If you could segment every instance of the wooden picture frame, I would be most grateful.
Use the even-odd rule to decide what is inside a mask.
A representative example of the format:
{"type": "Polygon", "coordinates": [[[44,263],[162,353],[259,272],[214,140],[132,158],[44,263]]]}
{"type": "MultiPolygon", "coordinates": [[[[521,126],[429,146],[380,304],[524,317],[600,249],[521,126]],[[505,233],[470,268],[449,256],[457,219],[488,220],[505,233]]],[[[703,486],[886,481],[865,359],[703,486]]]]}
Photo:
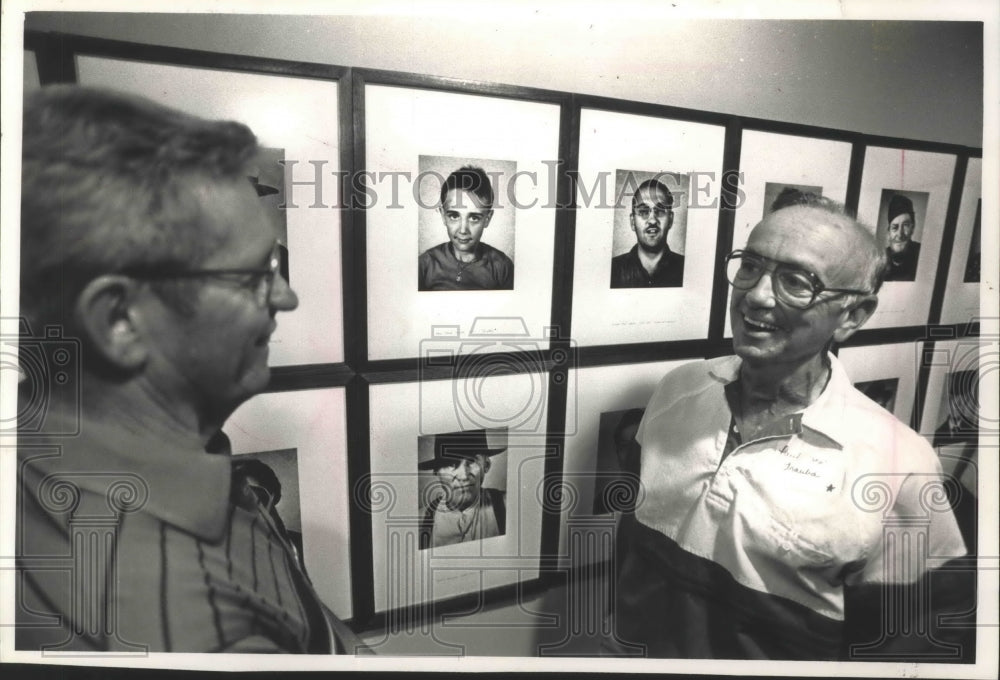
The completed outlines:
{"type": "MultiPolygon", "coordinates": [[[[740,152],[740,192],[737,197],[733,235],[730,250],[744,247],[751,231],[774,207],[774,201],[778,200],[782,189],[786,187],[816,193],[841,203],[846,202],[852,151],[852,144],[846,141],[751,129],[745,129],[742,134],[740,152]]],[[[728,312],[724,324],[725,337],[733,336],[728,312]]],[[[730,289],[727,293],[726,311],[731,294],[730,289]]]]}
{"type": "Polygon", "coordinates": [[[865,329],[876,329],[927,324],[932,296],[936,284],[937,262],[940,251],[949,199],[952,187],[956,156],[950,154],[871,146],[866,151],[858,204],[858,219],[872,231],[881,245],[885,245],[889,213],[912,208],[916,224],[900,257],[916,270],[900,276],[898,280],[887,280],[879,293],[879,306],[866,324],[865,329]]]}
{"type": "Polygon", "coordinates": [[[982,184],[983,158],[968,158],[956,228],[946,282],[940,320],[944,324],[967,324],[980,316],[981,270],[983,188],[982,184]]]}
{"type": "MultiPolygon", "coordinates": [[[[579,346],[667,341],[706,337],[708,331],[722,179],[725,127],[717,124],[674,119],[664,115],[597,108],[583,107],[580,112],[580,128],[572,310],[572,337],[579,346]],[[643,181],[657,179],[676,197],[672,217],[685,234],[671,240],[672,225],[667,232],[667,246],[683,253],[683,285],[612,287],[613,257],[625,255],[616,251],[622,239],[615,234],[631,228],[632,200],[643,181]]],[[[638,248],[635,234],[630,243],[638,248]]]]}
{"type": "Polygon", "coordinates": [[[366,254],[367,326],[367,360],[372,361],[418,357],[422,340],[432,337],[433,327],[452,326],[463,336],[470,333],[477,317],[521,317],[534,337],[548,344],[545,329],[550,325],[556,210],[554,164],[559,155],[561,112],[559,102],[480,94],[444,87],[429,88],[419,77],[386,80],[373,73],[355,74],[355,97],[364,102],[363,138],[357,143],[364,151],[361,165],[364,250],[366,254]],[[495,178],[493,216],[479,243],[508,244],[514,268],[512,290],[497,286],[480,290],[418,290],[421,235],[433,223],[440,235],[433,240],[445,247],[449,239],[437,213],[438,195],[447,168],[481,167],[495,178]],[[432,167],[427,158],[453,162],[432,167]],[[499,232],[495,241],[491,229],[499,232]]]}
{"type": "Polygon", "coordinates": [[[519,420],[516,416],[533,398],[533,390],[545,374],[483,377],[477,386],[469,386],[474,380],[441,380],[378,384],[369,387],[370,476],[361,482],[370,498],[374,614],[416,607],[432,608],[439,602],[508,587],[517,587],[539,579],[542,544],[544,473],[548,452],[546,438],[547,402],[539,419],[519,420]],[[502,429],[507,450],[497,455],[492,469],[482,486],[505,490],[505,530],[485,537],[421,548],[424,509],[433,491],[420,464],[424,442],[447,433],[460,433],[467,437],[474,431],[502,429]],[[471,428],[454,400],[455,394],[465,394],[472,390],[488,398],[476,407],[481,422],[471,428]]]}

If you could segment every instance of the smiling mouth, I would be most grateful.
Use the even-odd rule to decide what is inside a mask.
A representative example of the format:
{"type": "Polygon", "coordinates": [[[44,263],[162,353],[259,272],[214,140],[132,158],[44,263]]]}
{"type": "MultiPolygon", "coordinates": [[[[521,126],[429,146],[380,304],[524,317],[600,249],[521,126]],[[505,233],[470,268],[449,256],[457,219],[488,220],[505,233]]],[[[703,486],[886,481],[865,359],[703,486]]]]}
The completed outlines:
{"type": "Polygon", "coordinates": [[[748,331],[753,332],[772,333],[780,330],[780,328],[771,324],[766,323],[749,319],[745,314],[742,318],[744,326],[748,331]]]}

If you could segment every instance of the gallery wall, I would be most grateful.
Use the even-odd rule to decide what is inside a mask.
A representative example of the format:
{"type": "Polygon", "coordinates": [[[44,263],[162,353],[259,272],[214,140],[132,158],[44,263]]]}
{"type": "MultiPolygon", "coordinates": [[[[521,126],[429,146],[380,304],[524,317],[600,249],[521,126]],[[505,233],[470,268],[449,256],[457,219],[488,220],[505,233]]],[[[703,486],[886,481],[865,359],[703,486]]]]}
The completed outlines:
{"type": "Polygon", "coordinates": [[[391,70],[574,92],[920,140],[982,146],[983,117],[983,25],[966,22],[707,20],[672,20],[666,11],[643,16],[576,18],[569,11],[533,12],[528,16],[479,8],[474,12],[454,12],[432,16],[368,16],[176,15],[78,12],[28,14],[25,27],[196,49],[391,70]]]}
{"type": "MultiPolygon", "coordinates": [[[[382,159],[365,153],[367,125],[393,125],[363,107],[386,83],[395,92],[438,90],[458,99],[476,92],[532,102],[529,108],[559,107],[553,147],[540,156],[587,160],[579,118],[599,114],[628,130],[628,116],[643,113],[656,129],[671,130],[677,117],[681,138],[696,124],[717,127],[713,162],[732,168],[751,130],[778,135],[781,129],[837,147],[838,165],[824,168],[850,205],[877,213],[878,198],[865,202],[864,176],[875,191],[894,183],[880,178],[879,141],[933,156],[924,187],[935,202],[938,242],[945,240],[953,257],[941,266],[930,256],[926,291],[913,291],[927,305],[920,314],[872,331],[841,354],[855,380],[895,381],[898,397],[891,409],[907,422],[937,419],[939,395],[917,396],[929,383],[941,392],[944,378],[921,360],[928,314],[940,321],[948,271],[965,265],[958,248],[950,248],[959,233],[967,253],[977,186],[966,171],[980,154],[982,82],[974,74],[981,73],[981,33],[966,24],[938,26],[930,49],[925,26],[762,22],[699,22],[653,28],[630,20],[594,27],[548,19],[519,24],[505,20],[484,33],[482,21],[293,17],[155,17],[132,15],[31,15],[27,27],[138,43],[128,58],[141,66],[145,45],[182,47],[214,53],[183,56],[184,64],[240,63],[233,55],[311,62],[306,65],[253,62],[268,73],[309,73],[328,94],[312,95],[306,80],[298,100],[326,96],[330,162],[360,169],[382,159]],[[945,89],[951,97],[923,103],[930,83],[945,89]],[[634,66],[647,57],[664,68],[634,66]],[[731,113],[749,120],[735,121],[719,115],[731,113]]],[[[416,442],[417,425],[400,435],[408,404],[447,402],[449,381],[415,360],[416,351],[381,350],[379,342],[399,339],[383,324],[369,323],[387,295],[373,294],[368,275],[378,263],[364,261],[365,227],[371,228],[373,211],[326,213],[325,238],[306,258],[337,252],[343,257],[344,306],[334,294],[287,337],[333,340],[303,360],[288,354],[271,393],[250,403],[233,436],[235,451],[296,452],[307,564],[324,595],[338,611],[360,616],[361,626],[387,652],[427,651],[425,638],[403,624],[414,621],[450,650],[461,644],[466,654],[536,655],[540,641],[553,633],[526,610],[560,612],[580,566],[564,549],[573,509],[545,508],[542,534],[530,538],[559,560],[542,589],[521,594],[519,583],[538,581],[537,564],[515,565],[493,585],[498,595],[484,603],[468,597],[449,613],[474,612],[449,623],[428,610],[367,601],[387,558],[375,555],[376,575],[372,575],[373,532],[384,528],[370,517],[378,501],[374,473],[394,474],[378,456],[416,442]],[[367,305],[350,295],[367,291],[367,305]],[[504,636],[488,632],[508,626],[504,636]]],[[[724,289],[712,264],[722,241],[705,252],[704,316],[693,335],[673,335],[666,344],[600,335],[586,348],[555,344],[536,365],[520,354],[505,395],[534,387],[526,376],[567,375],[570,383],[546,393],[539,440],[526,444],[545,454],[515,458],[539,490],[543,477],[593,473],[595,444],[608,438],[596,425],[607,414],[643,406],[656,379],[677,362],[725,352],[724,289]],[[571,357],[571,370],[561,373],[556,353],[571,357]],[[711,332],[705,332],[711,298],[711,332]]],[[[563,286],[559,276],[573,273],[572,243],[562,246],[558,236],[575,233],[577,245],[584,242],[577,211],[557,210],[545,235],[548,260],[557,266],[537,316],[559,318],[561,301],[579,302],[583,277],[563,286]]],[[[170,82],[172,65],[145,79],[141,69],[86,55],[74,61],[80,82],[122,82],[123,73],[135,74],[129,90],[170,82]]],[[[341,276],[339,256],[328,266],[300,266],[302,250],[293,244],[293,285],[333,291],[341,276]],[[321,270],[330,280],[308,278],[321,270]]],[[[732,241],[736,216],[715,210],[704,218],[732,241]]],[[[243,95],[228,71],[213,71],[243,96],[254,91],[288,93],[287,82],[278,89],[248,85],[243,95]]],[[[961,344],[970,331],[956,318],[947,337],[961,344]]],[[[180,56],[149,48],[150,61],[176,63],[180,56]]],[[[215,106],[210,85],[192,106],[215,106]]],[[[539,521],[534,488],[522,490],[539,521]]],[[[431,431],[455,429],[440,416],[431,431]]],[[[571,315],[575,331],[584,314],[574,308],[571,315]]],[[[296,118],[299,133],[316,124],[296,118]]],[[[289,222],[289,238],[304,226],[289,222]]],[[[315,105],[295,112],[308,117],[315,105]]]]}

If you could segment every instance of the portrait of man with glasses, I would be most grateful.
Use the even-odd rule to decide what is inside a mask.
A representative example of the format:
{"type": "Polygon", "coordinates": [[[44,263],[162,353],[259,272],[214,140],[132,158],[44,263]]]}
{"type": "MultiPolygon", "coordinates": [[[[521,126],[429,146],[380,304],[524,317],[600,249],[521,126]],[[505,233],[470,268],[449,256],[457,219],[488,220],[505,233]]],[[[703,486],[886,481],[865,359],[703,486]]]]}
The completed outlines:
{"type": "Polygon", "coordinates": [[[610,288],[678,287],[683,286],[684,256],[672,251],[667,242],[668,234],[674,222],[674,197],[668,188],[656,178],[641,182],[632,196],[629,224],[637,242],[629,251],[612,258],[610,288]]]}
{"type": "Polygon", "coordinates": [[[665,376],[652,396],[636,434],[644,499],[620,526],[623,556],[618,568],[613,619],[614,639],[606,645],[608,654],[624,653],[630,644],[643,645],[648,656],[702,658],[853,659],[877,644],[882,654],[921,655],[957,632],[937,627],[939,613],[965,611],[972,589],[943,564],[967,552],[949,505],[927,509],[926,494],[942,485],[940,462],[927,441],[856,389],[832,350],[860,329],[876,309],[886,255],[871,233],[830,200],[814,196],[768,214],[752,231],[745,246],[726,255],[725,264],[732,295],[729,307],[734,355],[688,363],[665,376]],[[934,594],[908,610],[878,608],[889,597],[921,598],[934,578],[934,594]]]}
{"type": "MultiPolygon", "coordinates": [[[[49,86],[28,95],[24,105],[22,163],[20,308],[25,324],[45,335],[53,331],[79,348],[78,366],[57,368],[68,360],[53,353],[53,369],[77,376],[76,389],[47,393],[44,417],[29,430],[19,425],[17,649],[52,652],[356,652],[359,640],[322,602],[298,561],[296,548],[248,473],[235,470],[220,429],[231,412],[270,384],[269,343],[281,313],[296,309],[299,300],[281,273],[281,246],[274,221],[247,177],[258,147],[254,133],[243,123],[200,119],[133,95],[76,86],[49,86]]],[[[22,403],[44,386],[25,380],[20,387],[22,403]]]]}

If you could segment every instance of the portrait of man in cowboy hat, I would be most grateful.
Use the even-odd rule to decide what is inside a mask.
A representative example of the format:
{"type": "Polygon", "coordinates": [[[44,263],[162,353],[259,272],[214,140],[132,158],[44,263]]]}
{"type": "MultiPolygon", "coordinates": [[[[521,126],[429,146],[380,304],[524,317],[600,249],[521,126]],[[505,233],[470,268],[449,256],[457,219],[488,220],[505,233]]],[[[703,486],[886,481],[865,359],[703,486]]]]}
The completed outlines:
{"type": "Polygon", "coordinates": [[[507,450],[507,429],[481,429],[439,434],[421,437],[418,444],[418,471],[433,472],[434,478],[421,496],[428,500],[420,512],[420,548],[438,547],[504,535],[506,528],[506,492],[502,489],[485,487],[484,482],[491,467],[493,457],[507,450]]]}

